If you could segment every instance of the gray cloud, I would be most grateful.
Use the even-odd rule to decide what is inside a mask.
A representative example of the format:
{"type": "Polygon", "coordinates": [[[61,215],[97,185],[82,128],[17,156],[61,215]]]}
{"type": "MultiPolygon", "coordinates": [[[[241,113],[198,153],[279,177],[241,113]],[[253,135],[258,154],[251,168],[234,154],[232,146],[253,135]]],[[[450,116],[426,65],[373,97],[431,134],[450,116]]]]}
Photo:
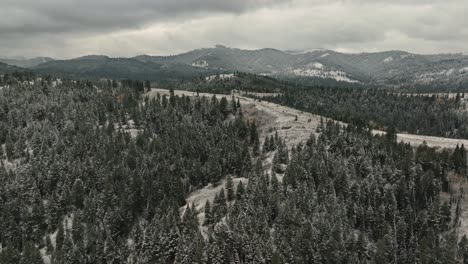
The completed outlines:
{"type": "Polygon", "coordinates": [[[233,13],[241,13],[253,9],[272,5],[285,0],[241,0],[231,1],[209,0],[179,0],[175,1],[161,0],[60,0],[43,0],[39,1],[33,0],[7,0],[0,10],[0,32],[5,33],[21,32],[31,34],[49,33],[92,32],[106,31],[118,29],[139,28],[151,22],[168,21],[178,19],[191,18],[216,12],[233,13]]]}
{"type": "Polygon", "coordinates": [[[113,56],[131,56],[144,53],[153,54],[172,54],[197,48],[211,46],[218,43],[239,48],[257,48],[270,47],[282,49],[298,49],[325,48],[343,51],[374,51],[398,49],[421,53],[456,52],[467,50],[468,36],[468,16],[468,2],[464,0],[324,0],[239,0],[235,1],[213,0],[132,0],[44,0],[40,1],[26,0],[4,0],[0,13],[0,56],[23,55],[27,56],[44,55],[56,57],[70,57],[88,54],[105,54],[113,56]]]}

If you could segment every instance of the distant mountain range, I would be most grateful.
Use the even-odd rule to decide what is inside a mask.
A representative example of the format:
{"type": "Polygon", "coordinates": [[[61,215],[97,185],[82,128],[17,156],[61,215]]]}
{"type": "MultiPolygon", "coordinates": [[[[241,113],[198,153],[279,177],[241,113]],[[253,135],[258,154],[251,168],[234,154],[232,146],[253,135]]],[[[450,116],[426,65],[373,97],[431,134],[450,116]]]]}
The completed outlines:
{"type": "Polygon", "coordinates": [[[29,69],[36,72],[74,78],[92,78],[145,79],[154,80],[188,78],[212,75],[218,73],[229,73],[237,71],[272,76],[332,79],[341,82],[392,86],[411,85],[454,86],[459,87],[468,86],[468,55],[460,53],[456,54],[421,55],[400,51],[388,51],[384,52],[351,54],[325,50],[293,51],[282,51],[274,49],[246,50],[225,47],[219,45],[214,48],[199,49],[173,56],[155,56],[143,55],[131,58],[112,58],[104,56],[87,56],[69,60],[54,60],[50,58],[38,58],[26,60],[0,60],[5,63],[29,69]]]}

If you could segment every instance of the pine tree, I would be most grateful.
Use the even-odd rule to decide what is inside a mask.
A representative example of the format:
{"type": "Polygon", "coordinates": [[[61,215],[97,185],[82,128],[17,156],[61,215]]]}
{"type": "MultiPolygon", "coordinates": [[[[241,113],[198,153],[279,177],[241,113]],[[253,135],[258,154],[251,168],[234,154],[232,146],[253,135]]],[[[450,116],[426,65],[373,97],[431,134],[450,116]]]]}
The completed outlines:
{"type": "Polygon", "coordinates": [[[204,221],[203,225],[210,225],[212,222],[212,215],[211,206],[209,200],[207,200],[205,204],[204,213],[204,221]]]}
{"type": "Polygon", "coordinates": [[[75,244],[79,242],[83,239],[83,230],[82,221],[81,212],[82,211],[78,210],[75,212],[75,216],[73,220],[72,228],[71,232],[72,238],[75,244]]]}
{"type": "Polygon", "coordinates": [[[12,141],[12,137],[11,139],[10,133],[9,133],[6,139],[5,144],[5,153],[8,159],[8,160],[12,160],[14,157],[14,143],[12,141]]]}
{"type": "Polygon", "coordinates": [[[262,150],[263,155],[264,154],[270,151],[270,146],[269,139],[268,135],[265,139],[262,150]]]}
{"type": "Polygon", "coordinates": [[[232,201],[235,197],[233,196],[235,195],[234,190],[234,186],[232,178],[229,174],[227,177],[226,185],[227,197],[226,197],[228,202],[232,201]]]}
{"type": "Polygon", "coordinates": [[[65,234],[64,231],[63,226],[60,222],[58,229],[56,237],[56,247],[55,245],[56,250],[58,250],[62,249],[65,238],[65,234]]]}
{"type": "Polygon", "coordinates": [[[464,262],[461,263],[468,263],[468,240],[466,236],[467,235],[463,235],[463,236],[458,245],[458,254],[459,258],[464,262]]]}
{"type": "Polygon", "coordinates": [[[51,239],[49,235],[46,235],[46,253],[48,254],[52,254],[50,253],[54,252],[54,247],[52,243],[51,239]]]}
{"type": "Polygon", "coordinates": [[[82,180],[78,178],[79,179],[76,179],[73,185],[72,190],[71,197],[74,205],[78,208],[83,208],[84,190],[84,185],[82,180]]]}
{"type": "Polygon", "coordinates": [[[279,182],[276,174],[273,170],[271,176],[271,187],[273,191],[278,191],[279,189],[279,182]]]}
{"type": "Polygon", "coordinates": [[[254,156],[258,156],[260,153],[259,154],[260,146],[259,140],[257,135],[257,138],[254,140],[253,145],[253,150],[254,156]]]}
{"type": "Polygon", "coordinates": [[[241,200],[245,192],[245,190],[244,185],[242,181],[239,181],[239,183],[236,190],[236,198],[237,200],[241,200]]]}
{"type": "Polygon", "coordinates": [[[224,97],[222,97],[220,101],[220,112],[221,112],[225,115],[227,114],[229,110],[228,107],[228,102],[226,98],[224,97]]]}
{"type": "Polygon", "coordinates": [[[238,113],[237,112],[237,105],[235,99],[235,98],[233,95],[231,98],[231,109],[234,114],[238,113]]]}

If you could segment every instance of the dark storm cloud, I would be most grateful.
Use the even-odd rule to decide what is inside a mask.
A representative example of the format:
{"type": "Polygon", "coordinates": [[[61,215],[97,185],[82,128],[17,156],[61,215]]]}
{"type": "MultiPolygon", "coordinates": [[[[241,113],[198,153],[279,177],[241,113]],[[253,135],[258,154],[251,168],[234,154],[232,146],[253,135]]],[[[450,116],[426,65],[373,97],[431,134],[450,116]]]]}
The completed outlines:
{"type": "Polygon", "coordinates": [[[4,34],[20,32],[24,34],[88,32],[105,31],[120,29],[138,28],[150,23],[161,21],[172,21],[177,19],[190,18],[215,12],[232,13],[238,14],[253,9],[272,5],[283,0],[239,0],[231,1],[209,0],[101,0],[43,0],[39,1],[35,0],[7,0],[0,10],[0,33],[4,34]]]}

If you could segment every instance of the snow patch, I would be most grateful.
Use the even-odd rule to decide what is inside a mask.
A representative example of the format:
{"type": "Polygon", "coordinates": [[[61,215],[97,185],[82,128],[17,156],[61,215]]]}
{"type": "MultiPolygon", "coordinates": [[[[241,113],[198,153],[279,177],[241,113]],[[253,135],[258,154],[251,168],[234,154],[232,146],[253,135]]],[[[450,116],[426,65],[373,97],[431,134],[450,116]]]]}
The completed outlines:
{"type": "Polygon", "coordinates": [[[226,79],[233,78],[234,76],[234,74],[230,73],[232,74],[221,74],[217,75],[209,76],[205,78],[207,81],[211,81],[217,78],[222,79],[226,79]]]}
{"type": "MultiPolygon", "coordinates": [[[[220,192],[223,187],[224,189],[227,181],[225,177],[219,184],[215,186],[211,183],[207,186],[201,189],[192,192],[186,200],[187,204],[191,205],[194,204],[196,208],[199,212],[204,209],[207,200],[209,200],[212,205],[214,196],[220,192]]],[[[239,178],[232,178],[234,185],[234,190],[236,190],[239,183],[241,180],[245,187],[249,180],[248,178],[239,178]]],[[[181,211],[185,211],[186,205],[180,208],[181,211]]]]}
{"type": "MultiPolygon", "coordinates": [[[[449,69],[442,70],[438,72],[427,72],[416,76],[416,78],[419,82],[428,83],[429,83],[437,79],[438,78],[446,76],[449,76],[455,73],[456,70],[453,68],[449,69]]],[[[463,72],[462,68],[461,70],[460,68],[459,72],[463,72]]]]}
{"type": "Polygon", "coordinates": [[[394,60],[393,57],[389,57],[383,60],[384,63],[392,62],[394,60]]]}
{"type": "Polygon", "coordinates": [[[465,67],[458,70],[460,71],[458,72],[463,73],[468,73],[468,67],[465,67]]]}
{"type": "Polygon", "coordinates": [[[204,68],[208,67],[209,65],[206,60],[199,60],[201,61],[196,61],[191,64],[191,66],[195,67],[204,68]]]}
{"type": "Polygon", "coordinates": [[[260,73],[257,75],[262,76],[272,76],[272,73],[260,73]]]}
{"type": "Polygon", "coordinates": [[[337,70],[325,71],[322,69],[305,69],[301,68],[303,69],[293,69],[291,73],[297,76],[326,78],[333,79],[334,79],[338,81],[342,81],[352,83],[358,83],[359,81],[349,78],[345,72],[339,71],[337,70]]]}
{"type": "Polygon", "coordinates": [[[455,70],[456,69],[450,68],[452,69],[447,70],[445,74],[446,75],[448,76],[449,75],[453,74],[455,70]]]}
{"type": "MultiPolygon", "coordinates": [[[[206,201],[210,201],[211,206],[213,203],[214,197],[226,186],[227,178],[225,178],[215,186],[211,183],[203,188],[192,192],[186,200],[187,204],[191,206],[195,204],[195,208],[198,213],[197,217],[200,225],[202,225],[204,221],[204,210],[206,201]]],[[[240,178],[233,178],[234,191],[236,191],[239,184],[241,181],[246,188],[250,179],[242,177],[240,178]]],[[[180,215],[183,215],[185,213],[186,205],[179,208],[180,215]]]]}
{"type": "Polygon", "coordinates": [[[323,69],[324,67],[324,65],[318,62],[314,62],[316,63],[313,63],[313,67],[317,69],[323,69]]]}
{"type": "Polygon", "coordinates": [[[326,53],[320,56],[322,58],[326,57],[330,55],[329,53],[326,53]]]}
{"type": "Polygon", "coordinates": [[[42,248],[41,250],[40,248],[40,252],[42,259],[44,263],[45,264],[50,264],[51,262],[51,255],[48,255],[46,251],[46,248],[42,248]]]}

